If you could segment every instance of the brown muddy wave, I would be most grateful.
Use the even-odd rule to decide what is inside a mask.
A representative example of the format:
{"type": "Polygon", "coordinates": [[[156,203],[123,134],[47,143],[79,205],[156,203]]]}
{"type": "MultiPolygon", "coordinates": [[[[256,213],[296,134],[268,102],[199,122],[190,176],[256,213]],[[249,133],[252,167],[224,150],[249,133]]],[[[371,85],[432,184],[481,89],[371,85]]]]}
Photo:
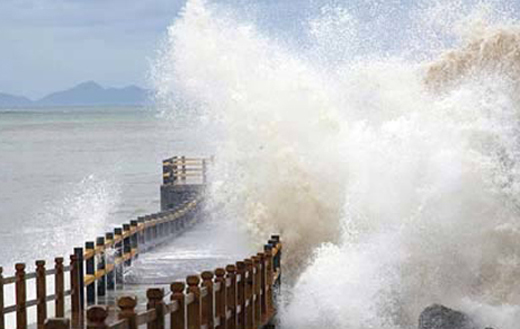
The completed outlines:
{"type": "Polygon", "coordinates": [[[466,46],[446,52],[436,61],[429,65],[426,76],[425,81],[428,86],[438,89],[455,84],[466,77],[473,76],[483,73],[497,72],[504,75],[518,85],[520,78],[520,27],[509,27],[507,28],[498,28],[485,30],[483,34],[478,37],[474,37],[468,42],[466,46]]]}

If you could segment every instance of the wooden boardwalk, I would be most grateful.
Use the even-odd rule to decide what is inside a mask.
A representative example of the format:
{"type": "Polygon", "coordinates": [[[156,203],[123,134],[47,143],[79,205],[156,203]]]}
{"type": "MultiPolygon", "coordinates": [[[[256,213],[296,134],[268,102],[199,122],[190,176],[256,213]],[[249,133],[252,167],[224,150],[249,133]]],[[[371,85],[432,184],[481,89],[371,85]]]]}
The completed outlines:
{"type": "Polygon", "coordinates": [[[162,329],[167,325],[173,329],[215,328],[248,329],[263,327],[271,323],[275,312],[274,292],[281,283],[280,274],[281,244],[278,236],[273,236],[266,245],[263,251],[243,261],[187,278],[186,283],[178,281],[166,288],[154,286],[148,289],[141,285],[124,285],[125,274],[141,254],[152,251],[193,225],[203,216],[204,194],[207,167],[211,160],[200,158],[175,157],[163,161],[163,184],[161,188],[161,212],[137,218],[92,241],[87,241],[83,247],[74,248],[67,266],[63,258],[57,257],[51,269],[42,261],[36,261],[36,271],[27,273],[25,263],[15,264],[16,274],[10,277],[2,277],[3,270],[0,266],[0,329],[15,329],[6,325],[6,315],[16,314],[16,329],[35,327],[39,329],[78,328],[103,328],[132,329],[147,323],[149,329],[162,329]],[[5,305],[5,291],[10,285],[14,285],[15,301],[14,305],[5,305]],[[28,308],[36,308],[36,317],[34,325],[28,321],[28,308]],[[28,284],[35,286],[36,298],[28,299],[28,284]],[[147,302],[138,306],[138,300],[147,302]]]}

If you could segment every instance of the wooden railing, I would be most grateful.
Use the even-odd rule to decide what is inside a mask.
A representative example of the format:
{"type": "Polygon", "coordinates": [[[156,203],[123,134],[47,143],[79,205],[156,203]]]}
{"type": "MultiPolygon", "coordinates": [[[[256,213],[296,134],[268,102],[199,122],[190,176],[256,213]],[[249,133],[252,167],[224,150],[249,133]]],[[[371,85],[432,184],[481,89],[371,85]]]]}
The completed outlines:
{"type": "Polygon", "coordinates": [[[188,158],[184,156],[175,156],[165,160],[163,160],[163,185],[176,184],[178,185],[183,184],[206,184],[207,165],[212,162],[212,158],[188,158]]]}
{"type": "Polygon", "coordinates": [[[126,267],[131,266],[133,260],[137,258],[138,254],[146,251],[165,241],[167,237],[179,231],[193,222],[203,200],[200,194],[190,201],[179,205],[174,209],[142,217],[125,224],[102,236],[93,241],[86,242],[84,247],[74,248],[74,253],[70,257],[70,264],[65,266],[63,257],[55,258],[53,269],[47,269],[45,261],[41,260],[36,261],[36,268],[35,272],[26,273],[26,265],[22,263],[15,264],[15,276],[3,277],[3,270],[0,266],[0,329],[6,329],[6,314],[16,313],[16,329],[28,329],[28,308],[36,307],[37,325],[39,329],[43,329],[44,320],[48,317],[47,310],[47,303],[54,301],[55,317],[64,317],[66,313],[66,297],[70,298],[70,309],[73,321],[80,323],[85,309],[85,298],[87,305],[95,304],[98,297],[105,296],[107,290],[114,290],[116,286],[123,283],[123,274],[126,267]],[[5,292],[7,287],[14,284],[15,305],[5,306],[5,292]],[[35,280],[36,298],[31,300],[27,300],[27,286],[31,280],[35,280]],[[48,276],[54,276],[54,290],[50,295],[47,289],[47,280],[48,276]],[[65,275],[70,275],[69,286],[65,287],[65,275]]]}
{"type": "MultiPolygon", "coordinates": [[[[140,313],[136,313],[137,298],[130,296],[124,296],[118,299],[117,304],[119,309],[109,322],[110,312],[106,306],[92,306],[88,308],[86,328],[91,329],[136,329],[146,324],[148,329],[165,329],[169,320],[169,329],[251,329],[272,327],[276,310],[276,300],[281,282],[281,255],[282,245],[278,236],[273,236],[262,252],[243,261],[212,271],[206,271],[198,275],[187,276],[186,282],[173,282],[170,287],[171,292],[169,300],[165,300],[165,291],[161,288],[152,288],[147,290],[147,310],[140,313]]],[[[44,329],[67,329],[78,326],[74,319],[62,319],[46,319],[44,329]]]]}

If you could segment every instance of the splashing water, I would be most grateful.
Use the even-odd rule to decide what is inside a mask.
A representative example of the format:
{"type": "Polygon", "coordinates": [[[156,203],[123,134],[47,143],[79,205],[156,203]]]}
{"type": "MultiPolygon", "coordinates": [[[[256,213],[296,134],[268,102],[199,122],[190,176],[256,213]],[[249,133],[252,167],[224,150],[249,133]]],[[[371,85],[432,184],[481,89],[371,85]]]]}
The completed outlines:
{"type": "Polygon", "coordinates": [[[519,122],[517,101],[519,70],[518,26],[513,21],[501,22],[504,11],[486,5],[473,12],[471,4],[460,2],[438,2],[431,6],[420,4],[405,18],[395,5],[376,2],[363,13],[348,7],[326,5],[310,20],[307,44],[303,50],[270,37],[252,24],[244,23],[233,8],[197,0],[188,1],[182,15],[168,31],[168,38],[153,73],[160,100],[167,103],[173,93],[192,103],[211,121],[217,143],[212,200],[224,204],[226,216],[240,219],[254,237],[264,238],[269,232],[280,232],[284,239],[288,291],[281,315],[283,328],[415,328],[420,311],[433,302],[467,311],[483,324],[505,329],[514,328],[520,316],[520,290],[515,281],[520,275],[520,234],[518,189],[520,181],[519,122]],[[400,17],[406,27],[413,28],[394,38],[395,45],[388,45],[386,37],[397,28],[387,24],[400,17]],[[458,48],[437,59],[438,52],[453,44],[458,48]],[[461,21],[467,30],[478,29],[478,33],[461,33],[461,21]],[[416,54],[422,61],[409,60],[416,54]]]}
{"type": "Polygon", "coordinates": [[[70,251],[70,246],[77,242],[85,240],[89,241],[94,237],[104,232],[111,225],[107,220],[112,212],[119,207],[121,191],[113,176],[100,174],[91,174],[86,176],[80,181],[65,188],[64,193],[48,203],[42,215],[41,227],[38,229],[40,234],[49,234],[53,238],[44,239],[50,245],[48,246],[43,246],[42,250],[46,250],[50,247],[55,251],[67,255],[70,251]],[[60,225],[56,225],[59,221],[60,225]]]}

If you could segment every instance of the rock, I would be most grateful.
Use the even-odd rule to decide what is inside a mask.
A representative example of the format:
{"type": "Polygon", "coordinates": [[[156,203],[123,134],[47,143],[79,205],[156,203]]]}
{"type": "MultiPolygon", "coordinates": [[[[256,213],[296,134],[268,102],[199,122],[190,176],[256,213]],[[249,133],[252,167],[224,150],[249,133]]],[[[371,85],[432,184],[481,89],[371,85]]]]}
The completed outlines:
{"type": "Polygon", "coordinates": [[[433,304],[425,309],[421,314],[419,318],[419,329],[481,329],[465,314],[438,304],[433,304]]]}

